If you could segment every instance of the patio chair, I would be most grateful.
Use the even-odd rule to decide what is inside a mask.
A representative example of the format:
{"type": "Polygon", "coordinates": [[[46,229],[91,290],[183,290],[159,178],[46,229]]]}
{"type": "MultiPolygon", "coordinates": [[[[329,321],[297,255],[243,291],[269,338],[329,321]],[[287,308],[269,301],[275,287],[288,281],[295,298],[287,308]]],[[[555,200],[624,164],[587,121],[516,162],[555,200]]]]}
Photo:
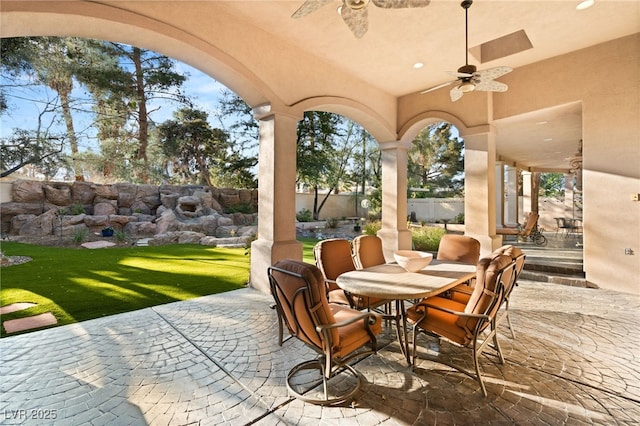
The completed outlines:
{"type": "Polygon", "coordinates": [[[417,356],[417,334],[423,333],[442,338],[462,347],[468,348],[472,351],[475,371],[475,376],[461,367],[447,362],[438,357],[421,356],[436,362],[445,364],[475,379],[479,382],[482,393],[486,398],[487,392],[480,369],[479,358],[487,347],[494,349],[500,363],[505,363],[497,338],[495,325],[496,315],[502,303],[505,293],[504,283],[510,282],[514,273],[515,263],[508,255],[496,254],[479,260],[476,276],[476,283],[472,294],[467,303],[463,304],[447,298],[436,296],[427,298],[407,310],[407,318],[412,327],[412,340],[413,346],[412,363],[414,367],[417,356]]]}
{"type": "Polygon", "coordinates": [[[496,234],[506,236],[515,236],[518,238],[525,239],[530,235],[537,223],[539,216],[536,212],[528,212],[525,216],[523,226],[518,225],[517,227],[500,227],[496,228],[496,234]]]}
{"type": "Polygon", "coordinates": [[[346,292],[339,287],[336,282],[337,277],[345,272],[352,271],[356,269],[352,255],[352,250],[350,241],[345,239],[336,238],[319,241],[314,248],[314,254],[316,265],[323,274],[327,292],[327,296],[330,303],[346,305],[358,310],[367,309],[373,309],[389,303],[389,301],[382,299],[357,295],[346,292]]]}
{"type": "Polygon", "coordinates": [[[290,334],[301,341],[318,354],[318,358],[299,363],[291,368],[287,375],[286,384],[291,395],[306,402],[323,405],[336,405],[349,400],[360,388],[361,378],[349,362],[359,357],[365,356],[376,352],[376,336],[381,332],[381,321],[377,314],[369,312],[361,312],[344,306],[328,303],[326,296],[323,275],[315,265],[289,259],[285,259],[268,268],[270,287],[279,313],[282,317],[290,334]],[[342,380],[336,379],[337,386],[332,386],[330,380],[339,375],[342,380]]]}
{"type": "Polygon", "coordinates": [[[481,243],[476,239],[468,236],[453,234],[445,234],[442,238],[439,245],[436,259],[439,260],[456,261],[468,264],[474,265],[478,263],[480,257],[481,243]]]}
{"type": "MultiPolygon", "coordinates": [[[[476,265],[478,262],[480,257],[481,245],[477,239],[467,236],[454,234],[445,234],[441,239],[438,247],[438,251],[436,257],[437,260],[456,261],[472,265],[476,265]]],[[[469,286],[473,285],[474,279],[473,279],[461,285],[469,286]]]]}
{"type": "Polygon", "coordinates": [[[356,268],[359,269],[363,269],[368,267],[386,263],[383,250],[382,241],[378,236],[372,235],[359,235],[353,239],[353,256],[356,268]]]}
{"type": "MultiPolygon", "coordinates": [[[[511,245],[505,245],[493,251],[493,254],[503,254],[509,256],[515,263],[515,270],[511,282],[505,283],[504,312],[500,315],[496,321],[496,326],[504,319],[506,318],[512,338],[515,339],[515,333],[509,315],[509,299],[511,293],[517,284],[517,280],[524,267],[526,256],[519,247],[511,245]]],[[[467,303],[474,289],[467,285],[459,285],[451,289],[451,299],[457,302],[465,304],[467,303]]]]}

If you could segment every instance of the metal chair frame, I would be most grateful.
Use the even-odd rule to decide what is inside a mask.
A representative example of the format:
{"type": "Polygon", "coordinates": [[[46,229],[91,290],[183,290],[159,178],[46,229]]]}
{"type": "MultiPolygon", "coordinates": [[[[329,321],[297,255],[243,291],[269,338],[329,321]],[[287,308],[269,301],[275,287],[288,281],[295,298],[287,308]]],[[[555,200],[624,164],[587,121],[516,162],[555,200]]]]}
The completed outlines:
{"type": "MultiPolygon", "coordinates": [[[[375,334],[371,331],[369,326],[377,321],[376,314],[365,312],[348,320],[333,324],[321,324],[317,311],[321,308],[320,304],[313,305],[309,295],[311,291],[311,284],[303,275],[271,265],[268,270],[271,291],[276,303],[275,308],[277,312],[280,329],[280,341],[282,341],[282,323],[286,325],[292,337],[296,337],[318,354],[318,358],[300,363],[291,368],[287,375],[286,381],[287,389],[294,397],[309,403],[321,405],[337,405],[349,400],[361,388],[361,378],[355,369],[349,364],[352,360],[372,354],[377,352],[377,343],[375,334]],[[331,333],[332,329],[348,326],[359,321],[364,321],[366,330],[370,337],[371,349],[355,351],[343,357],[337,357],[333,352],[334,344],[331,333]],[[310,397],[296,390],[292,382],[297,373],[304,370],[317,370],[322,374],[323,398],[319,399],[310,397]],[[304,306],[308,317],[312,318],[316,325],[315,329],[316,337],[322,341],[322,347],[309,343],[312,339],[305,330],[297,321],[292,324],[286,319],[284,303],[288,312],[292,313],[293,320],[297,319],[293,309],[299,298],[304,298],[304,306]],[[305,284],[295,291],[291,301],[287,302],[281,289],[276,279],[273,275],[275,271],[303,280],[305,284]],[[329,386],[329,380],[343,373],[349,374],[356,379],[356,385],[342,393],[330,397],[329,386]],[[300,338],[304,334],[307,338],[300,338]]],[[[320,383],[312,383],[307,392],[317,387],[320,383]]]]}
{"type": "MultiPolygon", "coordinates": [[[[421,357],[450,367],[478,381],[482,392],[485,397],[488,395],[480,369],[479,358],[486,348],[489,347],[495,350],[500,364],[504,364],[505,360],[497,338],[497,314],[500,307],[504,302],[506,294],[505,286],[502,277],[507,274],[510,281],[515,274],[516,262],[512,260],[509,264],[500,270],[496,279],[496,286],[490,303],[482,314],[475,314],[456,311],[428,303],[426,300],[419,303],[416,311],[423,314],[413,325],[412,340],[413,347],[412,362],[414,368],[417,357],[417,334],[422,333],[445,340],[450,340],[443,336],[423,329],[419,327],[420,322],[427,317],[429,309],[439,310],[463,318],[474,318],[478,319],[467,345],[462,345],[471,349],[473,353],[475,376],[464,368],[435,357],[422,355],[421,357]],[[479,340],[485,330],[489,331],[482,341],[479,340]]],[[[454,342],[449,342],[455,345],[461,346],[454,342]]],[[[489,291],[485,289],[486,295],[489,291]]]]}

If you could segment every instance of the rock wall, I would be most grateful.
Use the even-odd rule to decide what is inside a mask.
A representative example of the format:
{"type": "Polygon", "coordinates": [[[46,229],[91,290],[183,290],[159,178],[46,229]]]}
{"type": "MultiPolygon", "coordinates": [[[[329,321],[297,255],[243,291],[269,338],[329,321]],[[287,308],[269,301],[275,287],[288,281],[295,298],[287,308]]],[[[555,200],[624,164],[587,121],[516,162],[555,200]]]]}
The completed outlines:
{"type": "Polygon", "coordinates": [[[255,234],[258,200],[257,190],[243,190],[211,188],[207,186],[151,185],[139,185],[123,183],[105,185],[86,182],[75,182],[71,183],[16,180],[12,186],[10,202],[0,203],[0,222],[2,235],[25,236],[72,236],[79,232],[99,232],[107,225],[132,237],[148,237],[185,232],[220,238],[235,236],[250,236],[255,234]],[[226,213],[234,210],[249,211],[254,213],[226,213]]]}

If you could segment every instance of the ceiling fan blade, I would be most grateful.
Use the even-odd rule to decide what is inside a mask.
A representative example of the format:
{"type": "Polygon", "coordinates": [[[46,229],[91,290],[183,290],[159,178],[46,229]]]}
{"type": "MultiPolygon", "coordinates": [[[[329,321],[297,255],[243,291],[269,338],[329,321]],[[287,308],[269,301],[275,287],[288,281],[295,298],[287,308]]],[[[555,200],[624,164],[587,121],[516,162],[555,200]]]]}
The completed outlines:
{"type": "Polygon", "coordinates": [[[485,80],[487,81],[482,81],[476,84],[475,89],[477,91],[504,92],[508,90],[508,86],[505,84],[497,81],[491,80],[485,80]]]}
{"type": "Polygon", "coordinates": [[[425,7],[430,4],[430,0],[372,0],[377,7],[389,9],[394,8],[412,8],[425,7]]]}
{"type": "Polygon", "coordinates": [[[463,94],[462,90],[459,89],[459,86],[455,86],[457,87],[452,88],[450,92],[450,97],[452,102],[454,102],[462,98],[463,94]]]}
{"type": "Polygon", "coordinates": [[[437,90],[444,87],[448,86],[456,81],[456,80],[452,81],[451,81],[432,87],[420,92],[420,94],[422,94],[437,90]]]}
{"type": "Polygon", "coordinates": [[[292,14],[292,18],[300,18],[309,14],[315,11],[323,6],[328,3],[330,3],[334,0],[307,0],[292,14]]]}
{"type": "Polygon", "coordinates": [[[474,75],[472,74],[459,72],[453,71],[446,71],[446,73],[454,77],[459,78],[466,78],[471,77],[474,75]]]}
{"type": "Polygon", "coordinates": [[[514,70],[510,67],[506,66],[500,66],[479,71],[477,71],[473,76],[478,77],[483,80],[492,80],[502,76],[514,70]]]}
{"type": "Polygon", "coordinates": [[[368,30],[368,15],[367,8],[356,10],[343,6],[341,9],[341,15],[343,19],[346,24],[351,30],[356,38],[361,38],[368,30]]]}

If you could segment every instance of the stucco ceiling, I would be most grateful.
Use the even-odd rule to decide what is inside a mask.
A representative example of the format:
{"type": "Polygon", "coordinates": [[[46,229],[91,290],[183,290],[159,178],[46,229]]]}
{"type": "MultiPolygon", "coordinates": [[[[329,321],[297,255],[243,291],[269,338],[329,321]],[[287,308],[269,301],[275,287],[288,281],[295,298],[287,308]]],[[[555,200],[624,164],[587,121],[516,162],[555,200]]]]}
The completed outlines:
{"type": "MultiPolygon", "coordinates": [[[[428,7],[411,9],[384,9],[368,4],[369,30],[361,39],[355,38],[336,11],[342,2],[337,0],[302,18],[292,20],[291,15],[304,1],[264,1],[225,1],[223,7],[249,25],[256,26],[299,47],[395,96],[407,95],[452,80],[446,71],[454,71],[465,62],[465,16],[458,0],[433,0],[428,7]],[[420,61],[425,65],[417,70],[412,65],[420,61]]],[[[502,65],[515,68],[635,33],[640,30],[640,2],[596,0],[595,5],[585,10],[576,10],[579,0],[543,1],[512,0],[508,1],[488,1],[476,0],[469,10],[469,48],[475,54],[474,47],[512,33],[523,30],[534,47],[483,64],[470,53],[469,62],[481,69],[502,65]]],[[[545,169],[567,169],[567,158],[575,155],[582,136],[581,105],[577,103],[496,122],[498,151],[503,159],[527,167],[545,169]]],[[[576,70],[576,77],[588,70],[576,70]]]]}

